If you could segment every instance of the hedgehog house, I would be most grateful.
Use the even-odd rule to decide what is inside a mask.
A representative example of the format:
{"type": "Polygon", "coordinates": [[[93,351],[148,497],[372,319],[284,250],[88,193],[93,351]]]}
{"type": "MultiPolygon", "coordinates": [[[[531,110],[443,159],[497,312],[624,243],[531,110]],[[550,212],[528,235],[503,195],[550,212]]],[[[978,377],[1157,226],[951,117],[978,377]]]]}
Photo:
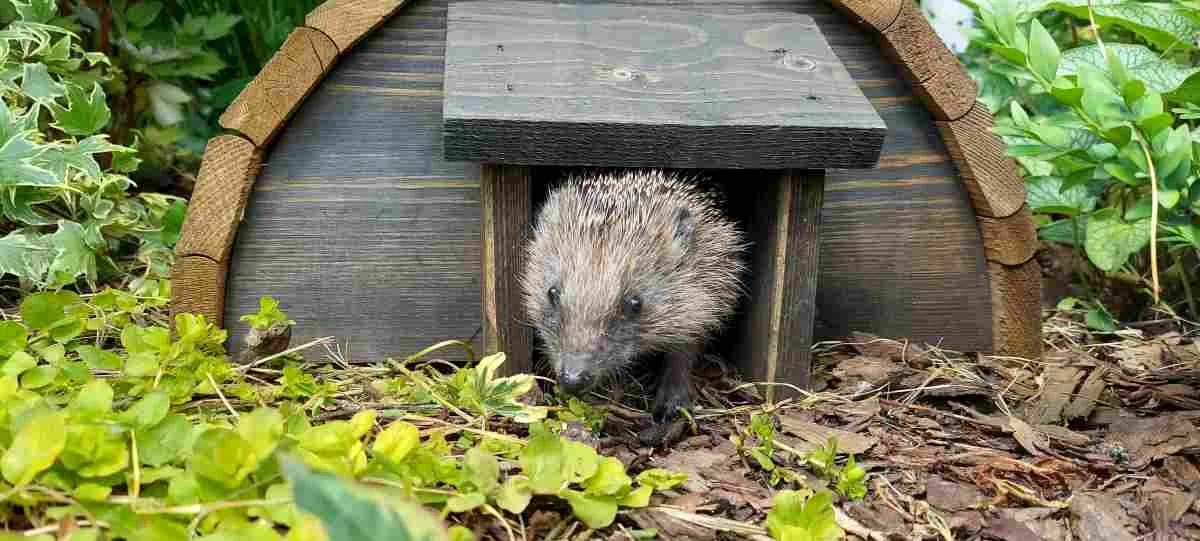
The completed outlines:
{"type": "Polygon", "coordinates": [[[740,218],[752,241],[750,294],[723,346],[751,379],[807,386],[810,343],[859,331],[932,342],[958,350],[1028,357],[1040,356],[1040,269],[1033,258],[1036,237],[1021,178],[991,128],[991,114],[975,98],[978,89],[911,0],[571,3],[457,0],[332,0],[313,11],[220,119],[227,133],[210,140],[176,252],[172,310],[199,313],[231,328],[234,344],[245,332],[233,323],[267,294],[280,300],[300,337],[335,336],[344,341],[353,360],[401,357],[448,338],[482,341],[482,350],[507,352],[509,371],[531,370],[535,338],[522,320],[518,278],[533,214],[547,187],[571,167],[648,167],[701,170],[731,188],[731,213],[740,218]]]}

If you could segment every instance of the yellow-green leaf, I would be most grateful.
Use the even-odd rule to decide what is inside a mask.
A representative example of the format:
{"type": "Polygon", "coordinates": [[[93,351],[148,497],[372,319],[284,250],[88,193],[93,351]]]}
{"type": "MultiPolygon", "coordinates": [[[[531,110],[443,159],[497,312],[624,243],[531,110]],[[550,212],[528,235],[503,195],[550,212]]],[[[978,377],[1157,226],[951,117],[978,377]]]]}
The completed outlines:
{"type": "Polygon", "coordinates": [[[64,414],[57,412],[43,412],[27,420],[18,432],[10,448],[5,452],[0,465],[4,478],[14,485],[24,485],[32,481],[34,477],[51,466],[65,447],[67,434],[64,414]]]}

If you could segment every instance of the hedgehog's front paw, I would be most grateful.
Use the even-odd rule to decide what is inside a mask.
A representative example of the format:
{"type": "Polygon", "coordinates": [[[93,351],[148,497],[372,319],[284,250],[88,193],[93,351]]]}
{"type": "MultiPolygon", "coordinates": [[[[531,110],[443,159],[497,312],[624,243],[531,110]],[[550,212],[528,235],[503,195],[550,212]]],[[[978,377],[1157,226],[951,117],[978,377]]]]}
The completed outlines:
{"type": "Polygon", "coordinates": [[[665,382],[659,386],[656,396],[653,411],[653,419],[656,424],[663,424],[683,416],[681,412],[686,411],[690,412],[692,408],[691,394],[687,382],[665,382]]]}

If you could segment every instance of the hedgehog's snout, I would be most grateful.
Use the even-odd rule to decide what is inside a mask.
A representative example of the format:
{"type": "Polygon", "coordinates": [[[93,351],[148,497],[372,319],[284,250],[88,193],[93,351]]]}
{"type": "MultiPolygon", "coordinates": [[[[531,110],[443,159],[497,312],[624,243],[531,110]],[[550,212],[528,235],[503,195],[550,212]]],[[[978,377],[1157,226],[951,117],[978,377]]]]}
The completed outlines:
{"type": "Polygon", "coordinates": [[[576,352],[572,353],[562,353],[557,372],[557,378],[559,386],[563,391],[569,394],[578,394],[588,389],[594,382],[593,372],[592,368],[594,360],[592,354],[576,352]]]}

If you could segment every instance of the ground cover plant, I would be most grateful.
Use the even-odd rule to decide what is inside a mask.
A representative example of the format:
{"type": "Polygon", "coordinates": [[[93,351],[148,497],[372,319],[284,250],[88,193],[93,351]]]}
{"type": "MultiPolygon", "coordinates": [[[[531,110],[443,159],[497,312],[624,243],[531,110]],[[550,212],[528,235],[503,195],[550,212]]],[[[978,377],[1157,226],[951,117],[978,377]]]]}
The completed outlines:
{"type": "Polygon", "coordinates": [[[1093,266],[1077,275],[1085,289],[1080,295],[1091,308],[1089,323],[1096,329],[1113,331],[1117,319],[1142,319],[1154,312],[1200,320],[1200,188],[1196,183],[1200,80],[1195,67],[1200,29],[1200,4],[1188,1],[1152,2],[1117,0],[974,0],[967,2],[977,12],[977,25],[964,58],[981,87],[981,98],[997,116],[997,129],[1024,170],[1030,208],[1039,216],[1041,239],[1077,248],[1093,266]],[[1114,299],[1105,286],[1115,281],[1132,294],[1132,303],[1114,299]]]}

